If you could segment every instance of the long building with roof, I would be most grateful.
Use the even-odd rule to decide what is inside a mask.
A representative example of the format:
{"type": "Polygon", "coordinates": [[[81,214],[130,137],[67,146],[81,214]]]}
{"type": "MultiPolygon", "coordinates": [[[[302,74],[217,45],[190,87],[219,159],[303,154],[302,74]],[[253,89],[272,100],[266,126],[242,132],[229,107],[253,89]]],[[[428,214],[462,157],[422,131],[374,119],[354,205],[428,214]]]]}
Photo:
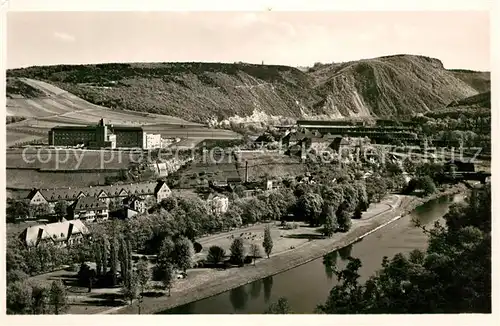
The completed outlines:
{"type": "Polygon", "coordinates": [[[145,199],[151,198],[157,203],[171,195],[171,190],[164,181],[153,181],[149,182],[126,184],[119,184],[104,186],[67,188],[45,189],[33,189],[26,198],[30,205],[48,204],[51,206],[60,201],[66,202],[71,205],[80,198],[87,197],[95,198],[107,204],[114,199],[121,201],[130,196],[136,196],[145,199]]]}
{"type": "Polygon", "coordinates": [[[66,219],[60,222],[31,226],[25,229],[19,236],[19,237],[24,244],[30,247],[48,243],[61,247],[75,243],[81,242],[84,238],[90,234],[89,230],[82,221],[78,220],[67,221],[66,219]]]}

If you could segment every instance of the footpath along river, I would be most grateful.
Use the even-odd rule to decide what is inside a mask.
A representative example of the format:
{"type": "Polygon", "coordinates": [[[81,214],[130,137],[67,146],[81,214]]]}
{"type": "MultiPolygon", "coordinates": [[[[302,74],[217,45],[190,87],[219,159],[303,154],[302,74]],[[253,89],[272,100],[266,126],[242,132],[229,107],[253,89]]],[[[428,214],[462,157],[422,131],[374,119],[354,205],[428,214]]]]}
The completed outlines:
{"type": "MultiPolygon", "coordinates": [[[[317,259],[308,263],[279,274],[259,280],[209,298],[194,302],[162,312],[162,314],[259,314],[264,312],[270,303],[274,302],[281,297],[286,297],[294,313],[312,313],[317,305],[325,301],[331,288],[336,282],[335,276],[328,273],[322,259],[317,259]]],[[[380,268],[383,256],[393,257],[398,252],[407,253],[414,249],[425,249],[427,245],[427,236],[418,228],[414,227],[413,219],[420,221],[423,225],[432,226],[435,221],[439,220],[443,222],[442,218],[446,213],[452,203],[462,201],[465,195],[459,194],[454,196],[444,197],[428,202],[417,208],[410,214],[368,235],[360,241],[337,251],[335,255],[337,268],[344,268],[348,255],[361,259],[362,265],[360,270],[361,280],[364,281],[380,268]]]]}

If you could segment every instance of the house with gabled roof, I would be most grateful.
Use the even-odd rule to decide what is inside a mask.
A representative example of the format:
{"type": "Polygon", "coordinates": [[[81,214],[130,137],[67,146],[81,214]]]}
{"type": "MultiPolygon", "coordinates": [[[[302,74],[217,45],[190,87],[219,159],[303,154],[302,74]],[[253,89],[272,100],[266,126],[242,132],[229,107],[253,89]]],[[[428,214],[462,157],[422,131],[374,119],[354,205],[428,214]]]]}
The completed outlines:
{"type": "Polygon", "coordinates": [[[144,213],[146,210],[146,206],[145,199],[140,197],[136,195],[132,195],[127,197],[123,200],[124,209],[125,208],[131,209],[138,212],[139,213],[144,213]]]}
{"type": "Polygon", "coordinates": [[[103,201],[99,200],[95,197],[81,197],[76,200],[69,208],[69,214],[72,219],[79,219],[88,221],[103,220],[107,220],[109,216],[107,204],[103,201]]]}
{"type": "Polygon", "coordinates": [[[32,205],[44,203],[48,203],[53,206],[57,201],[66,201],[70,205],[79,198],[86,197],[95,197],[109,204],[110,199],[120,199],[120,201],[129,196],[133,195],[145,198],[154,197],[158,203],[163,199],[171,195],[171,191],[167,184],[163,181],[146,182],[129,184],[120,184],[103,186],[68,188],[46,189],[33,189],[30,193],[27,198],[32,205]]]}
{"type": "Polygon", "coordinates": [[[160,203],[162,200],[167,198],[171,196],[172,192],[170,188],[168,186],[164,181],[159,181],[154,190],[154,194],[156,198],[157,203],[160,203]]]}
{"type": "Polygon", "coordinates": [[[41,190],[33,189],[28,195],[26,199],[29,201],[29,205],[33,205],[48,204],[48,202],[41,192],[39,191],[41,190]]]}
{"type": "Polygon", "coordinates": [[[68,221],[64,219],[61,222],[37,225],[31,226],[25,229],[19,236],[22,242],[28,247],[32,247],[49,243],[62,247],[83,241],[84,238],[90,235],[89,229],[85,226],[83,222],[79,220],[68,221]]]}
{"type": "Polygon", "coordinates": [[[212,192],[210,192],[203,194],[202,197],[207,203],[210,208],[215,215],[221,215],[227,211],[229,206],[229,201],[228,197],[222,194],[220,194],[212,192]]]}

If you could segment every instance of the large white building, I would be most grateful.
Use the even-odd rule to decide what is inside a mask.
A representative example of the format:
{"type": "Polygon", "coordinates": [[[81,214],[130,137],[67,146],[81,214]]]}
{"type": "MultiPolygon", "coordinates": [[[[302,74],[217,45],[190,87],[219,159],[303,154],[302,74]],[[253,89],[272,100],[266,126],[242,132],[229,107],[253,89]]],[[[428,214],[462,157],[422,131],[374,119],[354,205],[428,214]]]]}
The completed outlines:
{"type": "Polygon", "coordinates": [[[162,144],[162,141],[161,134],[154,134],[144,133],[143,142],[143,148],[146,149],[152,149],[161,148],[162,144]]]}

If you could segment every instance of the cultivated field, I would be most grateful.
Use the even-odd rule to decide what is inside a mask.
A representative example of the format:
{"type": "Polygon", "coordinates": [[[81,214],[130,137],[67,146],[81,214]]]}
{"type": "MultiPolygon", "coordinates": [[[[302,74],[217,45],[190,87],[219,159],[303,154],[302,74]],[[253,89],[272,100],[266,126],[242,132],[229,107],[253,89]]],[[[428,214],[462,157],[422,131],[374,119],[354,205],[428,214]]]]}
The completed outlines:
{"type": "Polygon", "coordinates": [[[245,174],[245,161],[248,162],[248,177],[249,181],[255,181],[267,176],[272,177],[295,176],[305,173],[305,166],[300,162],[299,158],[287,156],[278,152],[255,151],[249,152],[241,152],[236,158],[228,152],[223,153],[213,151],[213,155],[209,153],[200,157],[177,172],[180,173],[180,183],[182,187],[190,187],[195,186],[202,182],[211,180],[224,181],[228,178],[234,178],[239,177],[244,180],[245,174]]]}
{"type": "Polygon", "coordinates": [[[79,187],[83,187],[95,185],[101,185],[105,183],[106,177],[111,176],[118,176],[120,172],[94,172],[90,173],[74,172],[66,172],[62,173],[56,172],[40,172],[36,170],[6,169],[6,187],[11,188],[27,189],[38,188],[58,188],[79,187]]]}
{"type": "Polygon", "coordinates": [[[107,123],[118,125],[144,125],[147,132],[160,133],[165,137],[194,138],[210,139],[214,138],[229,139],[238,138],[239,135],[231,131],[225,130],[209,129],[200,124],[170,116],[122,110],[112,109],[90,103],[53,85],[41,81],[25,78],[19,78],[20,81],[34,88],[44,95],[36,98],[25,98],[21,96],[12,96],[7,99],[7,115],[27,117],[27,120],[7,125],[7,146],[13,146],[34,139],[33,132],[46,138],[50,128],[59,125],[82,125],[95,124],[101,119],[105,119],[107,123]]]}

